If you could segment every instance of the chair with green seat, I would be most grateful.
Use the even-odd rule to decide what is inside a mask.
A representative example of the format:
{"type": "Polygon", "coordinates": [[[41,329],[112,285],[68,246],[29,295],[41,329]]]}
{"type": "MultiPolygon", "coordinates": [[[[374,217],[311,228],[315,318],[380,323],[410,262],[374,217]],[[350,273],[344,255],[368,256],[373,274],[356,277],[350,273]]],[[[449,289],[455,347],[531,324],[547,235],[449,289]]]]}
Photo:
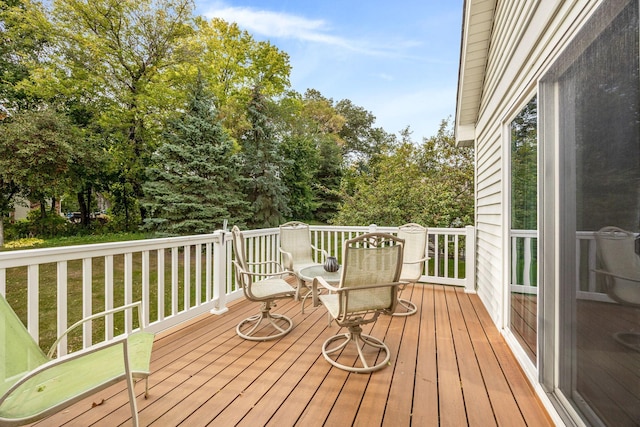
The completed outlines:
{"type": "MultiPolygon", "coordinates": [[[[62,356],[52,359],[60,339],[82,324],[107,315],[137,308],[141,325],[140,301],[90,316],[71,326],[53,345],[46,356],[1,294],[0,295],[0,357],[0,425],[7,426],[27,424],[49,416],[98,391],[122,380],[127,382],[133,426],[139,425],[134,388],[134,377],[148,381],[151,352],[155,335],[142,330],[62,356]]],[[[145,386],[145,396],[149,388],[145,386]]]]}

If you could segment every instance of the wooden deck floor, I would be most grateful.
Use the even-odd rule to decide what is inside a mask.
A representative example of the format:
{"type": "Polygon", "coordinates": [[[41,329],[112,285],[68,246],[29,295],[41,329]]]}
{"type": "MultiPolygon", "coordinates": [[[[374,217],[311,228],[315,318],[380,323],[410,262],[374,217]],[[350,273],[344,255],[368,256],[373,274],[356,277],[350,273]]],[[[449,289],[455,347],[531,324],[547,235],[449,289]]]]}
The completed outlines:
{"type": "MultiPolygon", "coordinates": [[[[221,316],[207,315],[158,335],[154,346],[149,399],[142,397],[143,384],[137,384],[140,425],[173,426],[177,425],[268,426],[366,426],[389,425],[395,426],[546,426],[552,423],[477,296],[466,294],[461,289],[436,285],[417,285],[404,290],[403,296],[419,304],[418,314],[404,318],[384,316],[365,331],[385,340],[393,352],[389,367],[371,374],[351,374],[332,367],[321,355],[321,343],[339,330],[337,325],[328,326],[326,311],[322,307],[307,309],[301,315],[299,302],[289,301],[279,304],[275,311],[291,316],[296,324],[292,332],[279,340],[255,343],[243,340],[234,333],[239,320],[257,311],[257,305],[243,301],[232,304],[229,312],[221,316]]],[[[130,424],[130,414],[125,386],[122,382],[38,423],[42,425],[114,426],[130,424]]]]}

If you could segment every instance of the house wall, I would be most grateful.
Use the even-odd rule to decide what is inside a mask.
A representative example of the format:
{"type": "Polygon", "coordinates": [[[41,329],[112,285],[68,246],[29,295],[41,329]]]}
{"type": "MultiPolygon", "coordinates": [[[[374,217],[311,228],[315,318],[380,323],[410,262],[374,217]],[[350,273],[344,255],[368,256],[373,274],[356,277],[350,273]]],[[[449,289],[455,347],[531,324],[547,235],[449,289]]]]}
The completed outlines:
{"type": "Polygon", "coordinates": [[[507,125],[531,98],[535,95],[538,81],[583,23],[601,2],[592,0],[567,1],[563,0],[497,0],[478,116],[475,127],[476,167],[477,291],[494,321],[501,328],[505,326],[506,288],[508,281],[509,256],[508,252],[509,212],[508,188],[509,146],[507,125]]]}

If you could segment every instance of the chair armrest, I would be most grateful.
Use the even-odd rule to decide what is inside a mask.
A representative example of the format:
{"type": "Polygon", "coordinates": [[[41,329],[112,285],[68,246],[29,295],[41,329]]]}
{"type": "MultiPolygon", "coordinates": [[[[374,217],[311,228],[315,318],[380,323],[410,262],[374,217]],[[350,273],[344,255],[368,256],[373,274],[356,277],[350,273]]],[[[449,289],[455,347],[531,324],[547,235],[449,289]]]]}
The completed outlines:
{"type": "Polygon", "coordinates": [[[607,271],[595,269],[591,270],[596,273],[602,274],[616,278],[633,282],[640,283],[640,278],[633,278],[620,275],[607,271]]]}
{"type": "Polygon", "coordinates": [[[293,258],[291,253],[283,250],[284,249],[279,248],[279,252],[281,253],[283,260],[283,266],[288,270],[293,271],[293,258]]]}
{"type": "Polygon", "coordinates": [[[241,274],[254,277],[282,277],[289,276],[293,274],[292,272],[287,270],[279,272],[262,273],[258,272],[254,272],[250,271],[240,270],[241,274]]]}
{"type": "Polygon", "coordinates": [[[325,278],[319,276],[315,277],[312,283],[312,291],[313,307],[317,307],[320,303],[318,296],[319,294],[318,285],[319,285],[328,290],[332,292],[339,291],[341,288],[334,287],[327,282],[325,278]]]}
{"type": "MultiPolygon", "coordinates": [[[[234,259],[233,263],[238,273],[242,275],[254,277],[258,278],[279,277],[283,277],[288,276],[293,274],[290,270],[283,270],[272,272],[265,273],[259,272],[250,271],[243,269],[234,259]]],[[[253,263],[253,265],[267,265],[272,262],[265,262],[263,263],[253,263]]],[[[281,264],[275,263],[277,265],[281,267],[281,264]]],[[[251,262],[247,264],[252,264],[251,262]]]]}
{"type": "Polygon", "coordinates": [[[425,257],[418,260],[412,261],[404,261],[403,259],[403,264],[417,264],[425,262],[429,260],[429,257],[425,257]]]}
{"type": "Polygon", "coordinates": [[[253,271],[254,268],[261,267],[272,266],[276,267],[276,272],[288,272],[288,270],[287,269],[283,267],[283,265],[275,261],[263,261],[261,262],[248,262],[246,263],[249,268],[250,271],[253,271]]]}
{"type": "Polygon", "coordinates": [[[367,289],[371,289],[389,287],[395,287],[410,284],[406,281],[399,281],[397,282],[393,282],[381,284],[371,285],[365,285],[354,287],[345,287],[337,289],[338,292],[346,292],[363,290],[367,289]]]}
{"type": "Polygon", "coordinates": [[[154,333],[138,332],[132,334],[102,343],[52,360],[39,366],[18,379],[0,398],[0,423],[4,420],[14,421],[19,420],[21,424],[32,422],[63,409],[98,390],[103,389],[127,377],[132,388],[132,377],[148,376],[154,333]]]}
{"type": "Polygon", "coordinates": [[[138,308],[139,326],[140,330],[142,330],[143,326],[141,308],[141,302],[138,301],[133,303],[125,305],[112,309],[97,313],[82,319],[69,327],[62,333],[52,345],[47,353],[47,357],[51,359],[56,350],[59,343],[65,337],[72,331],[83,324],[105,316],[137,307],[138,308]]]}
{"type": "Polygon", "coordinates": [[[317,248],[316,246],[312,245],[311,244],[311,248],[316,252],[321,252],[322,256],[322,260],[324,261],[329,255],[327,251],[323,249],[317,248]]]}

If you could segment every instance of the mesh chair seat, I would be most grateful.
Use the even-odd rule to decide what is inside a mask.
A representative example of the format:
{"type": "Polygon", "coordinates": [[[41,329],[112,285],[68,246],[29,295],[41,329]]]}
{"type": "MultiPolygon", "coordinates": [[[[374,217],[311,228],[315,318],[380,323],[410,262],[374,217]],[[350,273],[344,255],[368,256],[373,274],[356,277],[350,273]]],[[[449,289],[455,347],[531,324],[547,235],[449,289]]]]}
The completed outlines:
{"type": "Polygon", "coordinates": [[[315,307],[322,303],[339,326],[348,328],[348,332],[332,336],[323,343],[322,350],[323,357],[331,364],[341,369],[353,372],[372,372],[383,368],[388,365],[391,353],[389,348],[382,340],[363,333],[362,326],[376,321],[380,314],[391,314],[395,309],[398,293],[398,287],[403,284],[399,279],[403,256],[403,240],[389,234],[379,233],[369,233],[344,242],[343,255],[344,259],[340,283],[336,286],[330,286],[323,277],[316,277],[313,282],[312,292],[315,307]],[[332,293],[320,295],[319,285],[332,293]],[[357,357],[357,362],[353,364],[353,356],[357,357]],[[348,352],[350,348],[355,348],[355,352],[348,352]]]}
{"type": "MultiPolygon", "coordinates": [[[[150,371],[150,359],[155,334],[140,331],[63,356],[54,359],[50,359],[56,348],[60,338],[54,344],[48,356],[43,353],[4,298],[0,294],[0,323],[3,333],[0,338],[3,342],[0,351],[0,397],[0,425],[20,425],[39,420],[58,411],[95,392],[124,379],[127,380],[133,424],[137,425],[138,419],[133,386],[133,378],[148,378],[150,371]]],[[[137,307],[140,311],[140,302],[95,314],[71,326],[62,336],[84,323],[120,311],[137,307]]]]}
{"type": "Polygon", "coordinates": [[[287,316],[271,313],[272,306],[276,300],[294,296],[295,291],[282,277],[290,275],[289,271],[283,270],[281,265],[273,261],[258,263],[250,263],[246,260],[244,236],[236,225],[232,230],[234,254],[235,258],[233,262],[235,269],[237,282],[242,288],[245,296],[249,301],[261,302],[261,312],[251,316],[241,321],[236,328],[237,335],[245,339],[255,341],[264,341],[282,337],[293,329],[293,321],[287,316]],[[270,268],[268,274],[251,271],[251,266],[255,267],[259,265],[270,268]]]}
{"type": "Polygon", "coordinates": [[[290,296],[292,292],[292,288],[290,284],[285,281],[285,280],[277,278],[272,278],[253,283],[251,289],[253,296],[257,299],[264,299],[274,297],[272,296],[280,294],[290,296]]]}

